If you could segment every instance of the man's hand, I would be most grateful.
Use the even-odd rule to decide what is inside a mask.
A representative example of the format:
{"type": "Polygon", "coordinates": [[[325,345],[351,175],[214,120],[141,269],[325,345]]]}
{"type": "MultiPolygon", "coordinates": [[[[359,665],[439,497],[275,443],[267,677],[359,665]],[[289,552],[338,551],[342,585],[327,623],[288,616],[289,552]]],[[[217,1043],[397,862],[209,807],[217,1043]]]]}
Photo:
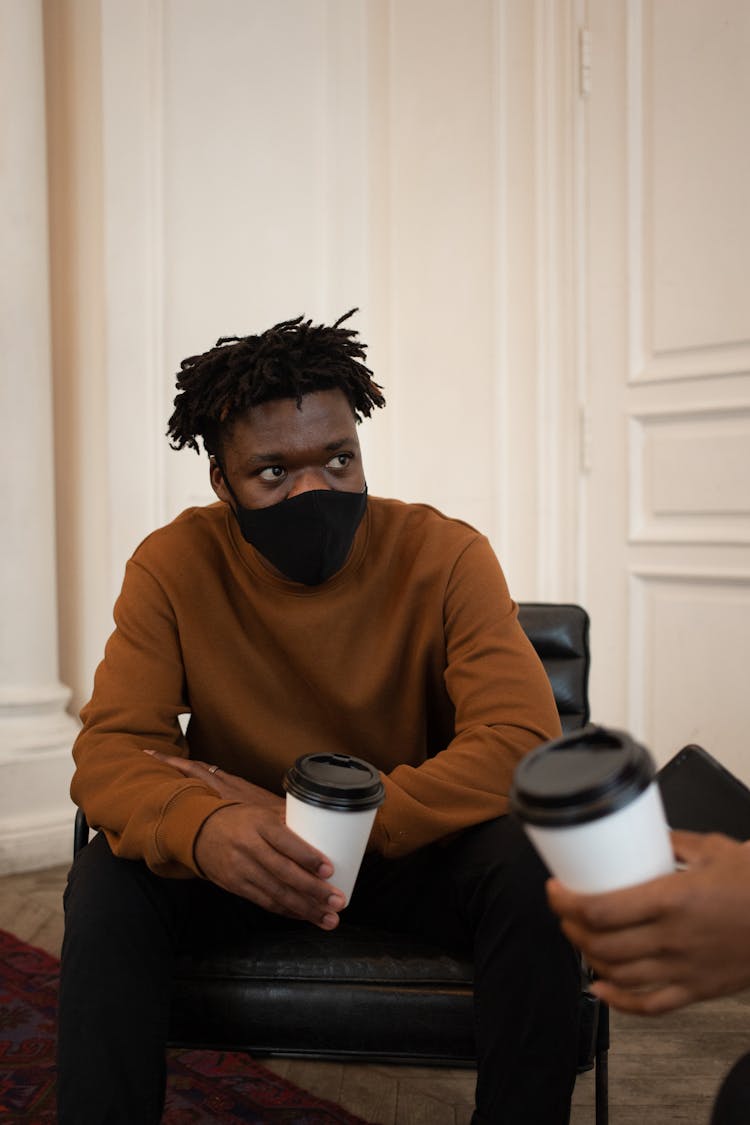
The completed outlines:
{"type": "Polygon", "coordinates": [[[208,763],[193,759],[170,755],[148,749],[145,753],[172,767],[186,777],[191,777],[209,786],[222,798],[240,801],[255,805],[265,805],[281,810],[283,815],[284,799],[238,776],[230,774],[208,763]]]}
{"type": "Polygon", "coordinates": [[[728,994],[750,986],[750,845],[737,843],[725,836],[675,832],[671,836],[676,857],[687,864],[687,869],[624,890],[598,895],[578,895],[553,878],[546,886],[551,907],[560,917],[564,934],[582,951],[591,967],[601,979],[594,983],[591,991],[613,1007],[629,1012],[656,1014],[675,1009],[697,1000],[728,994]]]}
{"type": "Polygon", "coordinates": [[[285,802],[282,798],[241,778],[219,770],[212,772],[206,763],[146,750],[152,756],[179,771],[183,776],[196,778],[209,785],[220,797],[241,802],[233,806],[220,808],[205,821],[197,837],[194,849],[195,860],[206,877],[226,890],[252,901],[270,912],[308,921],[325,930],[335,929],[339,922],[338,913],[346,904],[344,896],[326,881],[333,875],[333,867],[328,859],[287,828],[285,822],[285,802]]]}

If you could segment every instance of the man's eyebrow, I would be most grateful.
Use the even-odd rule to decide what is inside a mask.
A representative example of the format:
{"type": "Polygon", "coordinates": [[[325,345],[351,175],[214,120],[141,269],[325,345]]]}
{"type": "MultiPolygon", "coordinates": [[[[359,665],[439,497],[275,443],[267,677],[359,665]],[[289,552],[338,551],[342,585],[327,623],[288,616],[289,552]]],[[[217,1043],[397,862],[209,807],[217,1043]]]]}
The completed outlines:
{"type": "MultiPolygon", "coordinates": [[[[277,451],[273,452],[261,452],[250,454],[247,458],[247,464],[263,464],[284,462],[289,456],[289,452],[277,451]]],[[[352,444],[353,439],[350,437],[344,437],[328,443],[323,447],[326,452],[335,452],[345,446],[352,444]]]]}
{"type": "Polygon", "coordinates": [[[326,451],[334,452],[346,445],[351,444],[353,438],[349,437],[346,437],[333,442],[328,443],[325,447],[326,451]]]}
{"type": "Polygon", "coordinates": [[[285,455],[281,452],[271,452],[267,453],[258,453],[249,455],[246,462],[254,464],[256,463],[277,462],[285,460],[285,455]]]}

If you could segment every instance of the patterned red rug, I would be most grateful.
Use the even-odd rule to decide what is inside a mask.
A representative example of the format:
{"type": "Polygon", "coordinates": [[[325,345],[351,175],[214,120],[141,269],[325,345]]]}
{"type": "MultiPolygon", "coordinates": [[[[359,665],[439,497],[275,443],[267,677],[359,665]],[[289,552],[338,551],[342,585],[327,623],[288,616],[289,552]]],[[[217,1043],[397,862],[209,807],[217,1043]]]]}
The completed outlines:
{"type": "MultiPolygon", "coordinates": [[[[0,930],[0,1120],[31,1125],[55,1125],[55,1076],[54,1057],[58,962],[48,954],[23,943],[0,930]]],[[[192,1123],[227,1125],[368,1125],[327,1100],[320,1100],[280,1078],[242,1053],[206,1051],[172,1050],[168,1052],[168,1085],[163,1125],[188,1125],[192,1123]]]]}

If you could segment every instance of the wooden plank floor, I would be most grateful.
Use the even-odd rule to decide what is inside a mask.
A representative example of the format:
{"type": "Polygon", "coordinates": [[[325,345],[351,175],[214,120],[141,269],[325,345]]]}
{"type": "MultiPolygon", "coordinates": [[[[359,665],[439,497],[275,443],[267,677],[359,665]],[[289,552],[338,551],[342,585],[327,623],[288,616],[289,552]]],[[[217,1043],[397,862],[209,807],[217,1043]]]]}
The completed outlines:
{"type": "MultiPolygon", "coordinates": [[[[708,1125],[711,1103],[722,1076],[736,1058],[750,1049],[750,993],[700,1005],[653,1021],[613,1014],[610,1062],[610,1117],[612,1125],[708,1125]]],[[[263,1064],[317,1095],[331,1100],[376,1125],[469,1125],[473,1103],[474,1073],[463,1070],[309,1062],[296,1060],[263,1060],[263,1064]]],[[[0,878],[0,927],[58,956],[62,937],[62,890],[67,869],[61,868],[0,878]]],[[[571,1125],[593,1125],[593,1075],[580,1075],[576,1087],[571,1125]]]]}

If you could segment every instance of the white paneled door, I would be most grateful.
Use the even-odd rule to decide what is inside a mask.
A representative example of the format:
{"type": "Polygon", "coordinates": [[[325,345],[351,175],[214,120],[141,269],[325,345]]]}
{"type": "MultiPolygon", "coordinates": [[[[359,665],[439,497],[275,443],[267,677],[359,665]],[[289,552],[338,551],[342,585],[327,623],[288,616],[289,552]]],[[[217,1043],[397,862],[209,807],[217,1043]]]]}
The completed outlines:
{"type": "Polygon", "coordinates": [[[591,87],[584,106],[585,140],[580,189],[584,249],[581,292],[588,327],[582,365],[588,438],[583,453],[583,597],[592,615],[594,718],[633,730],[663,762],[684,744],[696,740],[750,784],[750,206],[750,5],[743,0],[590,0],[591,87]]]}

